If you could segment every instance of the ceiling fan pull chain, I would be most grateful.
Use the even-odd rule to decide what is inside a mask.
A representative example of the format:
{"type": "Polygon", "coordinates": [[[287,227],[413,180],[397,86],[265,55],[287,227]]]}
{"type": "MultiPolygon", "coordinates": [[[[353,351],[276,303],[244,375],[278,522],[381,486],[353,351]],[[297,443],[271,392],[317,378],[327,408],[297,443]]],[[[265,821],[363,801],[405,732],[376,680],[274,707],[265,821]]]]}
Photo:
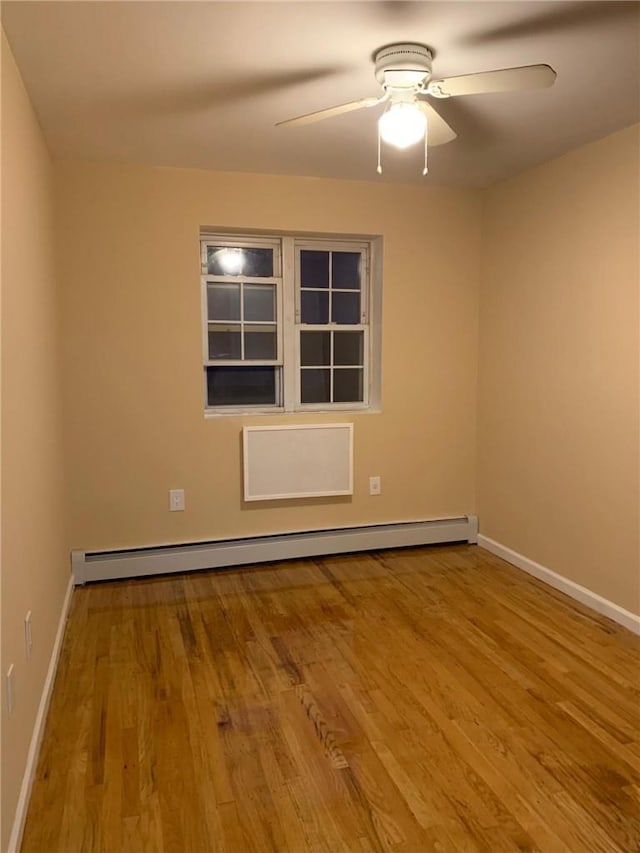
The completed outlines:
{"type": "Polygon", "coordinates": [[[381,138],[380,129],[378,123],[377,132],[377,154],[378,158],[377,165],[377,173],[382,175],[381,154],[381,138]]]}
{"type": "Polygon", "coordinates": [[[423,176],[427,175],[428,171],[428,123],[425,129],[424,144],[424,167],[422,172],[423,176]]]}

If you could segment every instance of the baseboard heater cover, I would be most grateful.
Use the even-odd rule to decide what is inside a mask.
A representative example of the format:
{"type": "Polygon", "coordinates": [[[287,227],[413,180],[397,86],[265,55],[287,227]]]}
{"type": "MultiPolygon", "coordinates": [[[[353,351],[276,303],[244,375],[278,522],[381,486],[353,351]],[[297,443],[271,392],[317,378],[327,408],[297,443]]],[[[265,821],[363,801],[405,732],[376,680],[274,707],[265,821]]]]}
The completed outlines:
{"type": "Polygon", "coordinates": [[[102,552],[77,550],[72,551],[72,570],[76,585],[92,582],[226,567],[334,554],[420,545],[462,542],[477,543],[478,524],[476,515],[464,517],[282,534],[240,539],[102,552]]]}

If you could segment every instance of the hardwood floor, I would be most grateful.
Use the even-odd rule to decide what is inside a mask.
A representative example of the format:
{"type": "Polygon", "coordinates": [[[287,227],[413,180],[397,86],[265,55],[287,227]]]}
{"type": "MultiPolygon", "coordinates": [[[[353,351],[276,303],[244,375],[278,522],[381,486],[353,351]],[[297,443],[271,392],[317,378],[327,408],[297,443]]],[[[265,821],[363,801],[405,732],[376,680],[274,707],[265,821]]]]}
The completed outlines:
{"type": "Polygon", "coordinates": [[[636,851],[640,849],[640,639],[473,545],[391,551],[92,586],[76,589],[21,848],[25,853],[150,851],[166,853],[321,851],[344,853],[447,851],[636,851]]]}

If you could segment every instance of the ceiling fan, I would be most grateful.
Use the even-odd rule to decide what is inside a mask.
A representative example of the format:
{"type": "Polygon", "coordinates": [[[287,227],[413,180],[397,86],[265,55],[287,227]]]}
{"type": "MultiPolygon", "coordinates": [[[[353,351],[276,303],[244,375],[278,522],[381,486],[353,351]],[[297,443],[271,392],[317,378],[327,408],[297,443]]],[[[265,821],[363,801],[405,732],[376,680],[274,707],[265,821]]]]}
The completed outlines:
{"type": "Polygon", "coordinates": [[[435,146],[447,143],[456,138],[457,134],[432,106],[428,100],[480,94],[516,91],[548,87],[554,83],[557,74],[547,63],[475,73],[441,79],[432,79],[432,65],[434,51],[426,45],[415,43],[395,43],[380,49],[374,54],[375,76],[382,89],[380,94],[320,110],[279,122],[276,126],[301,126],[364,108],[369,108],[386,103],[386,107],[378,122],[378,172],[382,172],[380,157],[380,140],[403,149],[424,139],[425,151],[425,167],[422,174],[427,174],[427,146],[435,146]]]}

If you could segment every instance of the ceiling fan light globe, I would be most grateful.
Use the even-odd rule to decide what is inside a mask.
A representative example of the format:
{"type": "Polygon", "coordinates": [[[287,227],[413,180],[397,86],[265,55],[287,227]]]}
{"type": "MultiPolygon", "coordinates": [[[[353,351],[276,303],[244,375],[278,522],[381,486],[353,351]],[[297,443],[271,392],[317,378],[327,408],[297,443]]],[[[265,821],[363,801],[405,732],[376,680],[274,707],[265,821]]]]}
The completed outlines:
{"type": "Polygon", "coordinates": [[[427,128],[427,120],[425,114],[416,104],[408,103],[398,103],[393,105],[379,118],[379,129],[381,138],[387,143],[402,150],[424,139],[427,128]]]}

